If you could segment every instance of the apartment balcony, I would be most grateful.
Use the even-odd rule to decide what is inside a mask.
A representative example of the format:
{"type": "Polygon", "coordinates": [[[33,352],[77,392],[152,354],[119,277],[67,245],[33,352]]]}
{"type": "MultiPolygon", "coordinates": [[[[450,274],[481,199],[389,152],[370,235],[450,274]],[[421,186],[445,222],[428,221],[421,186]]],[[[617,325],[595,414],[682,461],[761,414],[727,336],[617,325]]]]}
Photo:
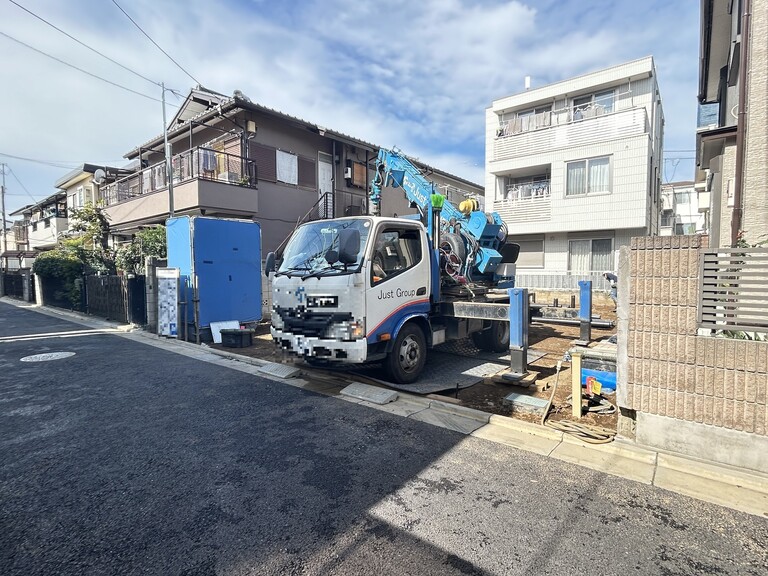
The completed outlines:
{"type": "MultiPolygon", "coordinates": [[[[258,210],[256,189],[257,179],[256,165],[253,161],[242,157],[206,148],[198,147],[173,156],[173,195],[174,213],[199,213],[215,216],[251,216],[258,210]]],[[[169,203],[168,182],[165,162],[161,162],[101,188],[106,211],[113,227],[118,229],[138,223],[163,221],[169,214],[169,203]]]]}
{"type": "Polygon", "coordinates": [[[494,209],[507,224],[521,224],[533,222],[548,222],[551,218],[551,192],[549,181],[509,186],[506,192],[506,198],[495,202],[494,209]]]}
{"type": "Polygon", "coordinates": [[[499,126],[493,148],[493,155],[490,162],[493,172],[493,162],[566,148],[582,146],[620,138],[643,135],[649,132],[649,125],[645,108],[640,107],[613,112],[602,112],[598,106],[591,109],[577,110],[576,114],[570,112],[566,113],[547,112],[527,118],[517,118],[499,126]]]}

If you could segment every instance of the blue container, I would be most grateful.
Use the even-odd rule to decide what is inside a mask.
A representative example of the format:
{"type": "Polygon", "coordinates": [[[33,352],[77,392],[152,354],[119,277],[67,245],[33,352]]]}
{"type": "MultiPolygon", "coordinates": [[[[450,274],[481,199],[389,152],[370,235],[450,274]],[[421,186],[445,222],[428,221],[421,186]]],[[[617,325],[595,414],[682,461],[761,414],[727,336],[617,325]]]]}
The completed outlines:
{"type": "Polygon", "coordinates": [[[582,368],[581,371],[581,383],[582,387],[586,387],[586,382],[588,377],[593,377],[600,383],[602,392],[611,393],[616,391],[616,372],[597,370],[582,368]]]}
{"type": "Polygon", "coordinates": [[[180,299],[186,302],[186,323],[194,323],[193,287],[197,282],[199,302],[199,328],[208,328],[213,321],[236,320],[240,322],[253,322],[261,319],[262,307],[261,236],[260,226],[257,222],[195,216],[182,216],[168,219],[166,223],[168,254],[168,267],[180,268],[180,299]]]}

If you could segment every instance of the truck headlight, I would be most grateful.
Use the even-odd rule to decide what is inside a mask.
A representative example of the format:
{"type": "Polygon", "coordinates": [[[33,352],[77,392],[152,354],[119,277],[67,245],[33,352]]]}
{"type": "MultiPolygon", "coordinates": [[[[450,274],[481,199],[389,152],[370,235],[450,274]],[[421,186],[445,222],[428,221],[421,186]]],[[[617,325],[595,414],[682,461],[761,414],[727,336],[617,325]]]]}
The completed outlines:
{"type": "Polygon", "coordinates": [[[356,322],[346,322],[332,325],[328,329],[326,333],[327,338],[343,341],[351,341],[361,339],[365,337],[365,329],[364,322],[354,321],[356,322]]]}
{"type": "Polygon", "coordinates": [[[277,312],[273,310],[271,313],[271,321],[272,327],[278,330],[282,330],[284,327],[284,322],[281,316],[277,312]]]}

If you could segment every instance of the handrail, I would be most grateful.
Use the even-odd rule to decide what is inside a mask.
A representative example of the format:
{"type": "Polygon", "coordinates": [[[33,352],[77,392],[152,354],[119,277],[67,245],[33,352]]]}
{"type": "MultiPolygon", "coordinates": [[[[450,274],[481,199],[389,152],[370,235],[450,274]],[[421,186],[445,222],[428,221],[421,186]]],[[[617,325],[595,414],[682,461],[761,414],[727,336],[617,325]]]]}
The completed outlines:
{"type": "MultiPolygon", "coordinates": [[[[316,202],[303,216],[298,219],[294,229],[281,243],[278,247],[274,250],[275,254],[280,254],[281,250],[290,238],[295,230],[302,224],[306,222],[315,220],[317,219],[309,219],[310,214],[317,208],[319,214],[319,206],[325,204],[328,199],[334,198],[331,192],[326,192],[321,196],[320,196],[316,202]]],[[[331,214],[327,218],[333,218],[334,207],[332,202],[331,204],[331,214]]]]}

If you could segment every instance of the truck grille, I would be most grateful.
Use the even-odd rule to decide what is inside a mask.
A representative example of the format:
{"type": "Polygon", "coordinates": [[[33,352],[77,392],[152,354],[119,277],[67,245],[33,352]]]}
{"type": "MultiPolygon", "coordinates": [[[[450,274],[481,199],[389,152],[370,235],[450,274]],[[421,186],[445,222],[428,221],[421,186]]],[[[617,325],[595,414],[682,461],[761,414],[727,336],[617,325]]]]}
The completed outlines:
{"type": "Polygon", "coordinates": [[[276,307],[275,312],[280,316],[284,323],[284,330],[289,333],[313,337],[325,337],[327,330],[331,325],[347,321],[352,322],[353,318],[352,313],[338,313],[318,312],[302,306],[294,309],[276,307]]]}

